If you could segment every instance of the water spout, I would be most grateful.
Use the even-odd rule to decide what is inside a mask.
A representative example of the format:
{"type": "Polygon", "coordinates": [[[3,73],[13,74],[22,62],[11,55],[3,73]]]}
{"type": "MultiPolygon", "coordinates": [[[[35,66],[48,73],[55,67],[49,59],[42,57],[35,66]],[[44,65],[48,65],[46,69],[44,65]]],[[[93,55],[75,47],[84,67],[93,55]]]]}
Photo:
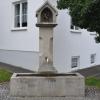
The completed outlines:
{"type": "Polygon", "coordinates": [[[46,62],[48,65],[49,61],[49,58],[47,57],[45,57],[46,62]]]}

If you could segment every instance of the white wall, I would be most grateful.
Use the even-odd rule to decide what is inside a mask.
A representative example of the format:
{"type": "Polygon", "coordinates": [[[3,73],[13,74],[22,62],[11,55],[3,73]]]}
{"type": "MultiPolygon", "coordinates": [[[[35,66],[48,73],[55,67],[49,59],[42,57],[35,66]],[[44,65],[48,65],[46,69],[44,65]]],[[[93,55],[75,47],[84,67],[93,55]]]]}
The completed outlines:
{"type": "Polygon", "coordinates": [[[36,17],[36,10],[43,4],[43,0],[36,0],[34,3],[34,0],[28,0],[28,25],[27,30],[14,30],[13,23],[14,17],[13,19],[14,14],[13,7],[13,2],[18,1],[20,0],[2,0],[0,4],[0,13],[1,11],[0,18],[0,62],[2,62],[14,65],[23,67],[29,69],[37,70],[37,69],[39,65],[37,64],[39,55],[39,28],[36,27],[37,18],[36,17]],[[16,55],[16,52],[19,52],[19,55],[16,55]]]}
{"type": "MultiPolygon", "coordinates": [[[[13,6],[12,1],[19,1],[17,0],[2,0],[0,4],[0,13],[1,11],[0,18],[0,61],[3,62],[7,63],[24,67],[24,68],[37,70],[38,66],[39,50],[39,27],[38,29],[35,25],[37,21],[36,14],[37,9],[41,7],[41,5],[46,1],[44,0],[28,0],[28,25],[27,30],[22,30],[12,31],[13,27],[12,28],[13,18],[13,6]],[[17,56],[16,54],[17,52],[17,56]]],[[[60,10],[57,12],[59,12],[57,20],[58,25],[54,30],[54,65],[59,72],[67,72],[75,69],[72,69],[71,68],[71,57],[74,56],[80,56],[80,66],[77,68],[76,69],[79,69],[92,66],[91,65],[90,62],[90,55],[94,53],[97,55],[96,62],[95,64],[100,64],[100,54],[99,52],[100,48],[100,44],[96,44],[94,40],[94,35],[90,35],[90,32],[88,32],[85,30],[81,30],[81,32],[79,33],[72,33],[70,30],[70,17],[67,10],[60,10]]],[[[56,5],[56,0],[48,0],[54,5],[52,6],[56,5]]]]}
{"type": "Polygon", "coordinates": [[[92,32],[87,32],[87,30],[81,29],[80,28],[80,32],[71,32],[70,27],[71,21],[71,17],[69,15],[67,10],[63,10],[59,11],[58,21],[58,25],[55,29],[54,38],[54,64],[57,68],[59,72],[63,72],[75,70],[85,68],[99,64],[100,64],[100,60],[99,62],[100,57],[99,48],[100,48],[100,44],[96,44],[95,39],[94,40],[95,36],[96,35],[90,35],[92,34],[96,34],[92,32]],[[72,56],[80,56],[79,67],[75,68],[72,69],[71,66],[71,60],[72,56]],[[96,54],[96,60],[94,64],[91,64],[91,54],[96,54]]]}
{"type": "Polygon", "coordinates": [[[69,31],[70,25],[69,27],[70,21],[70,17],[67,13],[69,12],[65,10],[61,11],[59,11],[59,13],[57,21],[58,25],[55,29],[54,36],[54,64],[57,68],[57,70],[62,72],[62,71],[66,72],[68,68],[67,67],[68,62],[67,61],[68,53],[68,49],[66,45],[67,45],[67,38],[69,38],[69,31]]]}
{"type": "Polygon", "coordinates": [[[39,62],[38,64],[39,60],[39,57],[38,52],[32,52],[28,51],[30,52],[26,51],[20,51],[16,50],[18,51],[14,50],[0,50],[0,62],[5,62],[5,63],[13,65],[27,69],[31,70],[35,71],[33,70],[37,71],[39,66],[39,62]]]}
{"type": "Polygon", "coordinates": [[[13,14],[14,16],[13,7],[13,2],[15,1],[19,1],[17,0],[3,0],[2,2],[1,0],[0,7],[1,12],[0,17],[0,49],[17,50],[32,51],[39,51],[38,40],[39,30],[35,25],[37,21],[36,16],[36,11],[41,5],[42,3],[43,5],[43,0],[36,0],[34,3],[34,0],[28,0],[28,25],[27,30],[12,31],[13,27],[12,22],[13,24],[13,14]]]}

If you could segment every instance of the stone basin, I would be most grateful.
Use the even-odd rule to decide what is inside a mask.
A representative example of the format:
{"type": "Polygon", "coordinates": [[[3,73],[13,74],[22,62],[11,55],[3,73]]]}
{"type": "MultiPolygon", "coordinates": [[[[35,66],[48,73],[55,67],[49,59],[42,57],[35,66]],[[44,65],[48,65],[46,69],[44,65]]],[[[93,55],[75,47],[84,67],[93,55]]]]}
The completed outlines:
{"type": "Polygon", "coordinates": [[[51,73],[53,74],[49,73],[48,74],[46,73],[14,73],[11,79],[10,88],[10,95],[13,97],[26,97],[24,96],[29,97],[64,97],[62,96],[69,97],[73,97],[71,96],[79,97],[83,97],[85,93],[85,90],[84,77],[78,73],[71,73],[65,74],[61,73],[57,74],[51,73]]]}
{"type": "Polygon", "coordinates": [[[33,76],[38,77],[55,77],[68,76],[73,76],[71,77],[76,76],[78,76],[78,74],[72,73],[67,74],[61,73],[57,74],[59,73],[36,73],[32,74],[34,73],[30,74],[32,73],[22,74],[24,73],[20,74],[22,73],[18,74],[17,72],[16,77],[35,77],[33,76]]]}

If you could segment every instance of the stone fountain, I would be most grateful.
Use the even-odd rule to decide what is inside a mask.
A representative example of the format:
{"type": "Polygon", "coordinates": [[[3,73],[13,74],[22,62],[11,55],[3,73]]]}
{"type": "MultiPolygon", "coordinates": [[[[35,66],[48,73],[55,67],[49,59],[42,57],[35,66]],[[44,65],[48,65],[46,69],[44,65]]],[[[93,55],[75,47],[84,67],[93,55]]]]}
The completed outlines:
{"type": "Polygon", "coordinates": [[[39,65],[40,63],[39,69],[37,73],[14,73],[12,77],[11,76],[10,89],[10,98],[14,99],[15,100],[84,100],[85,91],[84,77],[78,73],[66,73],[68,74],[62,73],[57,73],[57,71],[53,65],[53,30],[56,25],[57,25],[56,20],[58,13],[56,9],[48,2],[46,2],[42,7],[38,9],[36,15],[37,19],[37,23],[36,26],[39,27],[39,36],[40,54],[39,65]]]}

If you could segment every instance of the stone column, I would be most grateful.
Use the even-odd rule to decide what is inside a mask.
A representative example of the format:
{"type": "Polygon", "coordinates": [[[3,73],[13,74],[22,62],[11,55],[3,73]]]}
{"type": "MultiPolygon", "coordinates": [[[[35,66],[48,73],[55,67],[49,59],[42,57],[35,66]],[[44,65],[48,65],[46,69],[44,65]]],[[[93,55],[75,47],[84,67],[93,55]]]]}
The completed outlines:
{"type": "Polygon", "coordinates": [[[40,57],[39,62],[40,60],[39,64],[40,64],[39,68],[39,72],[56,72],[56,71],[53,65],[53,47],[51,45],[51,41],[53,38],[53,27],[40,27],[39,30],[39,36],[40,34],[39,39],[39,45],[40,53],[40,57]]]}

